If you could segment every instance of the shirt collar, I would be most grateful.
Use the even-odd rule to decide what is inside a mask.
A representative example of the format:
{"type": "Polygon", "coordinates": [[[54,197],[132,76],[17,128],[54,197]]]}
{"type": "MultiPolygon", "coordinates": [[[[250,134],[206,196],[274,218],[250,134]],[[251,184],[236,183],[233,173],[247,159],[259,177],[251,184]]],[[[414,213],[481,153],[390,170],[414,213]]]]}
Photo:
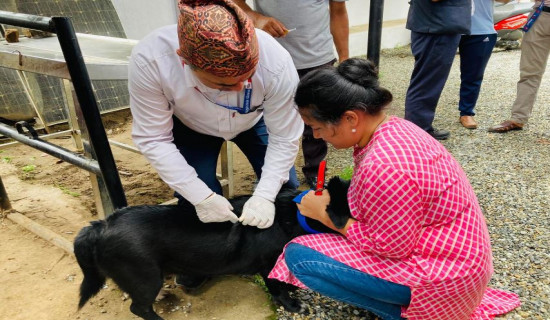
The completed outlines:
{"type": "Polygon", "coordinates": [[[201,92],[206,93],[220,93],[220,90],[212,88],[209,87],[203,84],[194,74],[189,66],[185,65],[182,64],[183,69],[184,81],[186,88],[198,88],[201,92]]]}

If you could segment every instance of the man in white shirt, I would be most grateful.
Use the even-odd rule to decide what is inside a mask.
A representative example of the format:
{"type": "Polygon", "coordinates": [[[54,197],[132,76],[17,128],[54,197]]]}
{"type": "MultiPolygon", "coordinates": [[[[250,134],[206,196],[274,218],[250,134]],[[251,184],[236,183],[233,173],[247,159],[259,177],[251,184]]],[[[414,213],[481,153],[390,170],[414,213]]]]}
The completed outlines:
{"type": "Polygon", "coordinates": [[[239,221],[246,225],[266,228],[272,225],[275,213],[274,200],[284,182],[296,188],[298,183],[293,165],[297,154],[303,123],[294,105],[293,96],[299,79],[290,55],[271,37],[261,30],[255,30],[245,13],[229,0],[207,1],[180,0],[178,24],[157,29],[141,41],[133,50],[129,68],[130,105],[134,121],[132,135],[135,144],[169,186],[185,199],[195,206],[199,218],[204,222],[239,221]],[[234,141],[248,158],[259,179],[256,189],[245,205],[241,217],[237,219],[229,202],[221,195],[221,187],[215,175],[217,159],[224,139],[234,141]]]}

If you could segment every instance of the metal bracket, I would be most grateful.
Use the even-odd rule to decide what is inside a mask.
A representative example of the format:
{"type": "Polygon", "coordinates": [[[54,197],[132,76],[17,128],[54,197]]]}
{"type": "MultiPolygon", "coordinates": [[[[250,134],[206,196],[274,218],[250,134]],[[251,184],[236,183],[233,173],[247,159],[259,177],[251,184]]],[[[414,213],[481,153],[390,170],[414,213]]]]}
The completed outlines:
{"type": "Polygon", "coordinates": [[[15,127],[20,134],[26,135],[25,130],[24,132],[23,128],[27,129],[28,133],[30,134],[30,138],[34,140],[38,140],[39,138],[38,134],[36,131],[28,122],[24,121],[20,121],[15,124],[15,127]]]}

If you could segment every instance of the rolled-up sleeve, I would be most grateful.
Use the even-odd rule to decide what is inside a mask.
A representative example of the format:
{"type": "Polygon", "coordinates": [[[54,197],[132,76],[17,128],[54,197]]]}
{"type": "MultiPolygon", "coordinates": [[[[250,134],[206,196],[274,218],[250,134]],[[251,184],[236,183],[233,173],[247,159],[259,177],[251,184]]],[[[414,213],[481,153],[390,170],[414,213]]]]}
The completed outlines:
{"type": "Polygon", "coordinates": [[[290,55],[281,57],[284,61],[282,68],[276,75],[270,71],[269,80],[266,84],[266,94],[264,104],[264,118],[269,136],[267,150],[263,167],[262,168],[262,175],[254,194],[273,201],[281,187],[289,178],[289,170],[294,164],[299,148],[299,141],[303,131],[304,125],[300,116],[294,103],[294,95],[299,79],[290,55]]]}

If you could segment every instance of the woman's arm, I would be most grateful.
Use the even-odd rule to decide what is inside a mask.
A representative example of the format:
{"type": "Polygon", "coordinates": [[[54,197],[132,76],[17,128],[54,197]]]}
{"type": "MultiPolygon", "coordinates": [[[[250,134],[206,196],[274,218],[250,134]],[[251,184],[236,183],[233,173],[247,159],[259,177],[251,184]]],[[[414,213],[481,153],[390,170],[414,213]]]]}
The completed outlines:
{"type": "Polygon", "coordinates": [[[389,166],[376,164],[372,164],[361,168],[355,173],[355,184],[350,205],[351,212],[354,217],[349,219],[344,228],[340,229],[336,228],[325,211],[330,199],[330,194],[324,190],[322,195],[318,196],[311,192],[304,196],[298,207],[303,215],[318,220],[330,228],[342,234],[362,250],[393,258],[407,257],[413,251],[422,231],[422,225],[423,213],[420,192],[416,184],[407,176],[401,172],[389,166]]]}
{"type": "Polygon", "coordinates": [[[322,195],[317,196],[314,191],[311,191],[302,198],[301,203],[297,204],[298,208],[302,215],[319,221],[328,227],[346,236],[348,228],[357,220],[349,218],[346,224],[343,228],[337,228],[332,221],[327,213],[326,209],[330,201],[330,195],[327,190],[323,190],[322,195]]]}

